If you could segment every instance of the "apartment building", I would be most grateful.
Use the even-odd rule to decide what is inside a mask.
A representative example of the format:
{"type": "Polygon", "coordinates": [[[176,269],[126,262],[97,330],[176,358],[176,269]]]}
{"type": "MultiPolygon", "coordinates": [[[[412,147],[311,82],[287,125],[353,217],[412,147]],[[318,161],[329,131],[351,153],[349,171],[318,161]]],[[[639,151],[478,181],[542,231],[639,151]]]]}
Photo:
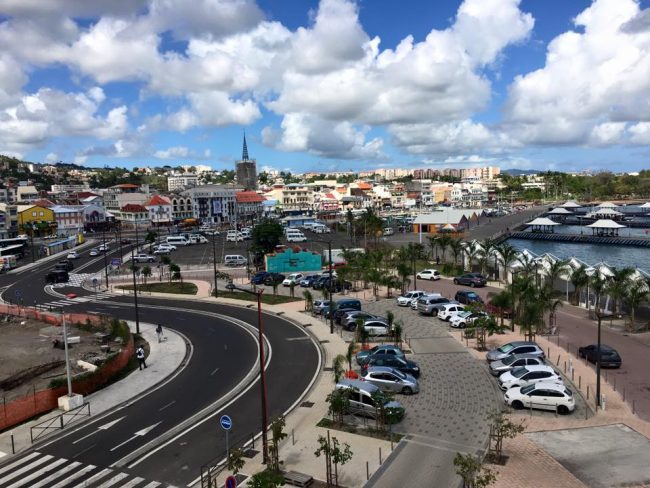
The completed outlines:
{"type": "Polygon", "coordinates": [[[236,199],[235,195],[238,188],[228,185],[205,185],[187,190],[181,193],[182,196],[190,197],[192,201],[192,217],[208,223],[217,224],[232,223],[236,218],[236,199]]]}
{"type": "Polygon", "coordinates": [[[189,173],[173,173],[167,177],[167,183],[168,191],[173,191],[186,189],[198,186],[199,179],[198,175],[189,173]]]}

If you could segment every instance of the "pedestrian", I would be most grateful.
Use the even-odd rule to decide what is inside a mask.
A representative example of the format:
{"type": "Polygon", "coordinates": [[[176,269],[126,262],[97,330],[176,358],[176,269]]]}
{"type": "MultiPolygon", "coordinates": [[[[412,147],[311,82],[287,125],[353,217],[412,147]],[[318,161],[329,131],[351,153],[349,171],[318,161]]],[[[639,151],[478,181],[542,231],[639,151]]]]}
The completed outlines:
{"type": "Polygon", "coordinates": [[[161,343],[163,339],[163,330],[161,324],[158,324],[156,330],[157,335],[158,339],[158,342],[161,343]]]}
{"type": "Polygon", "coordinates": [[[440,257],[438,256],[436,256],[436,265],[439,265],[440,263],[440,257]]]}
{"type": "Polygon", "coordinates": [[[144,349],[142,345],[140,345],[136,350],[136,358],[138,359],[139,365],[139,369],[142,370],[144,366],[145,370],[147,367],[145,360],[145,353],[144,349]]]}

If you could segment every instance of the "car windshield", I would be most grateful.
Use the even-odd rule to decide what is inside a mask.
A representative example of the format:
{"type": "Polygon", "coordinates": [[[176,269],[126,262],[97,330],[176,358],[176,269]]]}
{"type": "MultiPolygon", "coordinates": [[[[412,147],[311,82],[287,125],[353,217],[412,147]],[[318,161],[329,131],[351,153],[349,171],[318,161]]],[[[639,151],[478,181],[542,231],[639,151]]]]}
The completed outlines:
{"type": "Polygon", "coordinates": [[[514,347],[513,345],[509,343],[504,345],[499,348],[498,349],[499,352],[503,353],[507,353],[513,349],[514,347]]]}
{"type": "Polygon", "coordinates": [[[461,318],[465,318],[471,315],[471,313],[469,312],[459,312],[456,316],[456,317],[461,318]]]}
{"type": "Polygon", "coordinates": [[[566,388],[565,387],[564,392],[567,396],[572,397],[573,395],[572,391],[570,389],[566,388]]]}
{"type": "Polygon", "coordinates": [[[472,298],[476,298],[478,295],[476,293],[472,292],[468,292],[467,295],[467,297],[472,298]]]}
{"type": "Polygon", "coordinates": [[[536,385],[534,384],[533,384],[521,388],[520,391],[522,394],[526,394],[526,395],[530,393],[534,390],[536,385]]]}
{"type": "Polygon", "coordinates": [[[529,371],[524,367],[520,367],[512,370],[511,374],[516,378],[520,378],[529,371]]]}
{"type": "Polygon", "coordinates": [[[502,363],[507,366],[511,365],[517,359],[516,355],[512,355],[507,357],[502,360],[502,363]]]}

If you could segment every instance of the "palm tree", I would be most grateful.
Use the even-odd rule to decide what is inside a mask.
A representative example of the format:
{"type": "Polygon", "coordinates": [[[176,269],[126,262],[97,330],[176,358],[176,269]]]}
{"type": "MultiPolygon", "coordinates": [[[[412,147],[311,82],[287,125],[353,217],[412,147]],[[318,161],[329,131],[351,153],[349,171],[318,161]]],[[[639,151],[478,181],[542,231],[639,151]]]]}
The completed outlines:
{"type": "Polygon", "coordinates": [[[458,266],[458,259],[462,252],[463,252],[463,248],[462,241],[459,239],[453,239],[453,237],[450,241],[449,246],[451,250],[454,257],[454,264],[458,266]]]}
{"type": "Polygon", "coordinates": [[[487,238],[480,242],[480,245],[482,249],[479,255],[479,259],[481,274],[485,275],[488,271],[489,265],[489,260],[490,256],[493,252],[496,246],[494,240],[489,238],[487,238]]]}
{"type": "MultiPolygon", "coordinates": [[[[512,296],[508,289],[503,290],[492,297],[490,301],[491,305],[498,308],[499,312],[500,320],[500,327],[503,328],[504,326],[504,318],[505,314],[508,309],[512,311],[513,307],[512,300],[512,296]]],[[[513,321],[514,324],[514,318],[513,321]]]]}
{"type": "Polygon", "coordinates": [[[463,252],[467,256],[468,262],[468,267],[469,271],[472,271],[472,266],[475,259],[479,256],[481,252],[481,248],[477,241],[471,241],[464,243],[463,252]]]}
{"type": "Polygon", "coordinates": [[[427,236],[427,240],[428,240],[431,253],[430,255],[430,259],[433,260],[434,258],[434,254],[438,255],[437,254],[437,250],[439,246],[439,242],[440,236],[436,235],[434,236],[427,236]]]}
{"type": "Polygon", "coordinates": [[[499,245],[495,247],[498,257],[498,264],[502,267],[503,271],[503,276],[507,281],[507,270],[515,260],[519,251],[511,245],[504,242],[499,245]]]}
{"type": "Polygon", "coordinates": [[[150,267],[150,266],[145,265],[141,271],[141,275],[143,276],[144,283],[146,286],[147,282],[147,278],[151,276],[152,275],[152,271],[150,267]]]}
{"type": "Polygon", "coordinates": [[[630,320],[629,330],[634,331],[636,330],[635,325],[635,320],[636,310],[641,303],[650,299],[650,289],[648,288],[648,284],[641,280],[637,279],[631,281],[628,287],[627,292],[624,297],[624,303],[629,308],[630,320]]]}
{"type": "Polygon", "coordinates": [[[401,281],[401,293],[404,294],[408,285],[410,282],[409,275],[410,277],[411,270],[410,266],[404,262],[399,262],[396,267],[396,270],[401,281]]]}
{"type": "Polygon", "coordinates": [[[525,333],[526,340],[533,341],[535,335],[544,325],[544,315],[545,307],[544,302],[540,298],[539,290],[527,279],[523,286],[520,298],[520,303],[518,317],[521,330],[525,333]]]}
{"type": "Polygon", "coordinates": [[[571,273],[570,280],[574,288],[574,305],[578,305],[581,290],[586,286],[589,281],[589,277],[586,272],[586,268],[585,265],[581,265],[577,268],[571,273]]]}
{"type": "Polygon", "coordinates": [[[545,286],[551,290],[553,290],[554,283],[564,274],[568,273],[568,260],[556,260],[551,262],[548,268],[545,272],[545,286]]]}
{"type": "Polygon", "coordinates": [[[531,279],[530,278],[536,268],[536,263],[535,259],[527,253],[519,253],[516,258],[516,261],[521,265],[522,271],[524,275],[527,279],[531,279]]]}
{"type": "Polygon", "coordinates": [[[609,293],[612,299],[612,313],[616,314],[619,308],[620,302],[624,299],[627,294],[628,289],[630,285],[630,276],[636,271],[632,268],[627,267],[620,269],[613,269],[613,275],[610,279],[610,284],[608,288],[609,293]]]}
{"type": "Polygon", "coordinates": [[[442,261],[445,262],[445,254],[448,247],[450,247],[452,241],[452,237],[448,235],[444,234],[441,234],[438,239],[438,245],[440,248],[442,256],[442,261]]]}

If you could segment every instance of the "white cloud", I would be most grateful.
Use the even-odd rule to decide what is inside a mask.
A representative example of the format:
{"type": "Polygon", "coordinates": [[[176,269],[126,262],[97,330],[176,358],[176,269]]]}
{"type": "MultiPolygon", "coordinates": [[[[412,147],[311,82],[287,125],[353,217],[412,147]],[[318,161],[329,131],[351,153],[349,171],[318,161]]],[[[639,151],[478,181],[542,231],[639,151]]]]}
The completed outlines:
{"type": "Polygon", "coordinates": [[[650,145],[650,122],[640,122],[629,127],[630,139],[632,143],[640,145],[650,145]]]}
{"type": "Polygon", "coordinates": [[[50,164],[54,163],[60,160],[59,156],[55,153],[50,152],[50,153],[47,154],[44,160],[45,163],[50,164]]]}
{"type": "Polygon", "coordinates": [[[576,26],[583,28],[585,32],[569,31],[557,36],[548,46],[545,67],[517,77],[509,89],[509,96],[505,108],[505,126],[511,135],[526,143],[547,144],[591,144],[600,145],[621,142],[625,123],[650,119],[650,100],[647,95],[650,88],[650,38],[646,32],[637,28],[648,14],[640,11],[638,3],[633,0],[597,0],[574,19],[576,26]]]}
{"type": "Polygon", "coordinates": [[[176,147],[171,147],[165,150],[159,150],[154,153],[154,157],[161,159],[168,159],[187,158],[190,153],[189,148],[184,146],[174,146],[176,147]]]}

